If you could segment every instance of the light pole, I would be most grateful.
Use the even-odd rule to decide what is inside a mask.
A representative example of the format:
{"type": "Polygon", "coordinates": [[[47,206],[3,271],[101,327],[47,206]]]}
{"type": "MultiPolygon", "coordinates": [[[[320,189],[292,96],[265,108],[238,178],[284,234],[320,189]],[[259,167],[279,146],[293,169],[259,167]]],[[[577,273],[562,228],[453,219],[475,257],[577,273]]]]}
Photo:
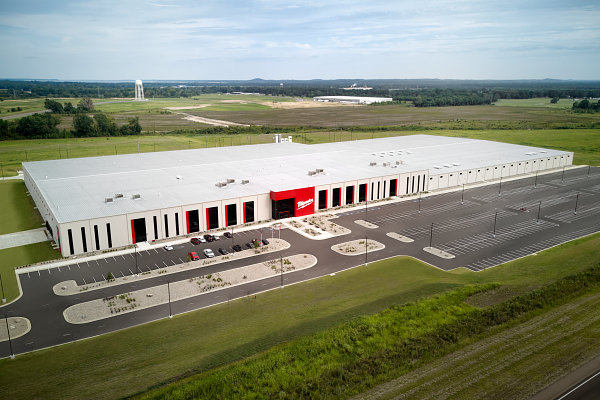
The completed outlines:
{"type": "Polygon", "coordinates": [[[587,176],[589,179],[591,167],[591,162],[590,160],[588,167],[588,172],[587,176]]]}
{"type": "Polygon", "coordinates": [[[3,169],[3,165],[0,164],[0,168],[2,171],[2,178],[4,181],[3,169]]]}
{"type": "Polygon", "coordinates": [[[577,213],[577,209],[578,203],[579,191],[577,194],[575,207],[574,214],[575,216],[577,213]]]}
{"type": "Polygon", "coordinates": [[[420,215],[421,201],[421,192],[419,192],[418,206],[419,208],[418,207],[418,212],[420,215]]]}
{"type": "Polygon", "coordinates": [[[366,191],[365,193],[365,221],[368,222],[368,205],[367,207],[368,200],[366,196],[366,191]]]}
{"type": "Polygon", "coordinates": [[[2,303],[6,303],[6,299],[4,293],[3,284],[1,274],[0,275],[0,284],[2,291],[2,303]]]}
{"type": "MultiPolygon", "coordinates": [[[[233,232],[234,234],[234,230],[233,225],[231,229],[232,239],[231,237],[232,241],[232,250],[234,246],[235,246],[233,232]]],[[[235,250],[234,251],[235,253],[235,250]]]]}
{"type": "Polygon", "coordinates": [[[431,250],[432,246],[432,241],[433,227],[434,223],[431,224],[430,235],[430,245],[429,247],[431,250]]]}
{"type": "Polygon", "coordinates": [[[136,271],[136,277],[139,277],[139,271],[137,259],[137,247],[134,247],[135,255],[136,271]]]}
{"type": "Polygon", "coordinates": [[[463,188],[461,196],[461,205],[464,204],[464,192],[465,186],[463,183],[463,188]]]}
{"type": "Polygon", "coordinates": [[[369,265],[368,264],[367,254],[368,244],[368,239],[366,235],[365,237],[365,266],[369,265]]]}
{"type": "Polygon", "coordinates": [[[537,220],[537,224],[539,224],[540,213],[541,209],[541,201],[539,202],[538,213],[537,220]]]}
{"type": "Polygon", "coordinates": [[[496,236],[496,228],[497,216],[498,212],[496,209],[495,214],[494,225],[493,234],[494,239],[496,236]]]}
{"type": "Polygon", "coordinates": [[[280,273],[281,277],[281,288],[283,288],[283,267],[282,258],[280,255],[280,269],[281,275],[280,273]]]}
{"type": "Polygon", "coordinates": [[[501,196],[501,187],[502,177],[501,175],[499,185],[499,189],[498,196],[501,196]]]}
{"type": "Polygon", "coordinates": [[[10,358],[13,359],[15,358],[12,346],[12,344],[10,336],[10,332],[7,317],[5,312],[5,319],[7,331],[9,344],[10,348],[10,358]]]}
{"type": "Polygon", "coordinates": [[[534,184],[534,188],[538,187],[537,186],[537,182],[538,172],[540,171],[536,171],[535,181],[534,184]]]}
{"type": "Polygon", "coordinates": [[[170,299],[170,283],[171,282],[167,281],[168,291],[168,295],[169,311],[169,318],[172,318],[171,304],[170,299]]]}
{"type": "Polygon", "coordinates": [[[561,183],[564,183],[564,177],[565,167],[567,166],[563,166],[562,176],[561,181],[561,183]]]}

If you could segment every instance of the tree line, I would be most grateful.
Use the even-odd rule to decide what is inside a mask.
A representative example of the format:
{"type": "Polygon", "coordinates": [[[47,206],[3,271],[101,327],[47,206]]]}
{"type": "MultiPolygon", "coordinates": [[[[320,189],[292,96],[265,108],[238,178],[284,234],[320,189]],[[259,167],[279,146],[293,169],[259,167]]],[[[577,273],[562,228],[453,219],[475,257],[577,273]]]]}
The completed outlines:
{"type": "Polygon", "coordinates": [[[584,99],[573,103],[572,109],[577,112],[596,112],[600,111],[600,99],[596,102],[591,101],[587,99],[584,99]]]}

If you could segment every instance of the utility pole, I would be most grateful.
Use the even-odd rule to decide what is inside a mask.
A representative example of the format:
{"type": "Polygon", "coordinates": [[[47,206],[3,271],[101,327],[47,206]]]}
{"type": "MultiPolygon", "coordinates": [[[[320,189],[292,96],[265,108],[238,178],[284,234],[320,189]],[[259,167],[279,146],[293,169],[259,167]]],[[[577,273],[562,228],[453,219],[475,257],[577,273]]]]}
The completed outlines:
{"type": "Polygon", "coordinates": [[[15,358],[12,346],[12,342],[11,340],[9,327],[7,317],[5,312],[5,319],[7,331],[9,344],[10,348],[10,358],[13,359],[15,358]]]}

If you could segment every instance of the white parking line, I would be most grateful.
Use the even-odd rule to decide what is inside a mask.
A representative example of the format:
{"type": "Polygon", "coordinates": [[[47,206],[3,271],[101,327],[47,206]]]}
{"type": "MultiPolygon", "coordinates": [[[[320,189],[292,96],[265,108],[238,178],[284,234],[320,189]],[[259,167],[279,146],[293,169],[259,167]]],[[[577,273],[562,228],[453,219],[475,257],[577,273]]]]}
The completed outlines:
{"type": "Polygon", "coordinates": [[[84,278],[81,279],[83,280],[85,285],[87,285],[87,284],[84,278]]]}
{"type": "Polygon", "coordinates": [[[92,276],[93,279],[96,284],[96,281],[94,277],[92,276]]]}

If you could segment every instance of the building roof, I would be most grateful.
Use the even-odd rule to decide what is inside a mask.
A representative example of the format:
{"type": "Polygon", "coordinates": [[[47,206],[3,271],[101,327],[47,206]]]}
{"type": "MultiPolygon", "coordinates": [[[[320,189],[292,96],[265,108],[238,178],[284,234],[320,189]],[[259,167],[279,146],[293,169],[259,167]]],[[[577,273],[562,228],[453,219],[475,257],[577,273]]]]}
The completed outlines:
{"type": "Polygon", "coordinates": [[[480,140],[424,135],[412,135],[377,139],[309,145],[294,143],[267,144],[160,152],[33,162],[23,163],[23,167],[36,183],[58,222],[62,223],[206,202],[356,180],[426,170],[432,175],[553,156],[567,152],[480,140]],[[114,197],[119,192],[125,197],[106,204],[105,198],[114,197]],[[215,184],[234,178],[235,182],[220,188],[215,184]],[[323,168],[324,173],[311,176],[308,172],[323,168]],[[140,199],[132,200],[133,194],[140,194],[140,199]],[[248,180],[249,184],[242,184],[241,180],[248,180]],[[402,159],[403,164],[395,165],[402,159]]]}

